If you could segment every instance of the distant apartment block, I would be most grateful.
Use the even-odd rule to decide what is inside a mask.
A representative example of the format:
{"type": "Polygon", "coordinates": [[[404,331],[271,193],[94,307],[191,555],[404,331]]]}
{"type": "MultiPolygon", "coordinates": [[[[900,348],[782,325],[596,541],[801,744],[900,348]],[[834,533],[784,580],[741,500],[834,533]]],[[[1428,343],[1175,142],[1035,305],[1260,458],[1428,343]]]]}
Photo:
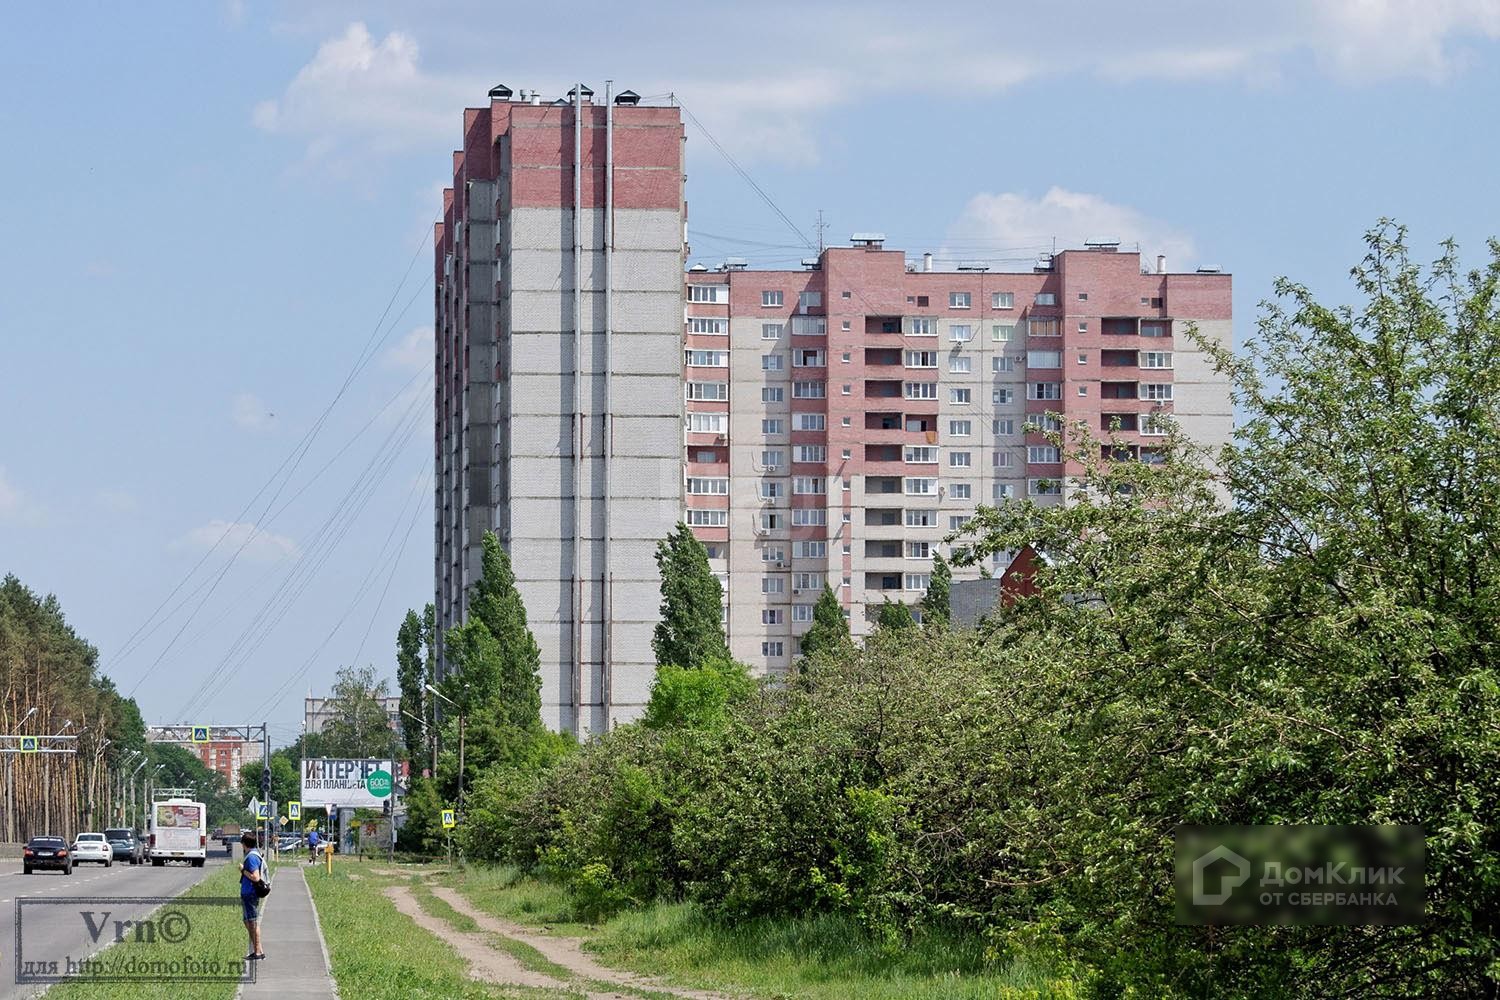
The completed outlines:
{"type": "MultiPolygon", "coordinates": [[[[321,734],[329,722],[340,716],[335,699],[310,696],[304,698],[304,732],[311,734],[321,734]]],[[[402,718],[400,714],[400,696],[386,696],[376,699],[386,716],[388,725],[393,731],[402,732],[402,718]]]]}
{"type": "Polygon", "coordinates": [[[1117,421],[1123,445],[1110,459],[1159,462],[1166,414],[1201,444],[1226,442],[1233,430],[1228,385],[1183,332],[1190,322],[1208,337],[1231,344],[1231,278],[1224,273],[1171,273],[1109,243],[1056,253],[1026,272],[939,271],[866,233],[791,270],[752,270],[732,261],[712,270],[686,265],[683,130],[678,108],[642,106],[629,90],[601,102],[584,86],[555,101],[497,86],[487,107],[469,109],[436,237],[435,601],[440,633],[465,620],[486,530],[494,530],[508,549],[542,655],[544,722],[582,735],[636,718],[655,674],[650,639],[660,605],[653,546],[681,519],[692,525],[725,589],[725,620],[733,655],[768,673],[789,668],[825,581],[835,589],[858,637],[884,599],[915,603],[929,584],[933,557],[980,506],[1026,497],[1044,504],[1066,502],[1070,469],[1044,431],[1080,419],[1105,439],[1117,421]]]}
{"type": "Polygon", "coordinates": [[[464,111],[464,147],[453,155],[453,180],[436,233],[435,605],[440,633],[466,620],[470,589],[480,574],[482,534],[493,529],[507,547],[542,657],[543,721],[554,728],[586,735],[641,714],[656,666],[650,644],[659,602],[654,546],[682,516],[682,293],[684,218],[683,128],[678,108],[645,106],[628,90],[599,101],[582,85],[558,101],[497,86],[486,106],[464,111]]]}
{"type": "MultiPolygon", "coordinates": [[[[1065,503],[1076,465],[1044,433],[1080,419],[1104,441],[1119,427],[1110,460],[1160,461],[1167,415],[1199,444],[1227,442],[1233,425],[1227,383],[1183,331],[1190,322],[1216,341],[1231,342],[1231,279],[1222,273],[1165,273],[1164,261],[1143,271],[1140,255],[1108,244],[1053,254],[1028,272],[938,271],[885,246],[880,234],[856,234],[849,247],[830,248],[798,270],[749,270],[732,262],[712,271],[696,266],[686,276],[684,354],[686,515],[726,590],[728,635],[734,656],[773,672],[789,667],[825,582],[838,594],[856,636],[867,634],[883,601],[918,602],[925,592],[944,536],[966,524],[980,504],[995,505],[1025,497],[1041,504],[1065,503]]],[[[978,577],[979,567],[955,568],[955,579],[978,577]]]]}
{"type": "Polygon", "coordinates": [[[263,746],[259,739],[247,741],[239,738],[226,738],[210,729],[210,740],[197,742],[185,737],[191,732],[192,726],[149,726],[145,735],[149,742],[174,745],[190,751],[207,767],[221,774],[232,787],[237,787],[241,766],[263,760],[263,746]]]}

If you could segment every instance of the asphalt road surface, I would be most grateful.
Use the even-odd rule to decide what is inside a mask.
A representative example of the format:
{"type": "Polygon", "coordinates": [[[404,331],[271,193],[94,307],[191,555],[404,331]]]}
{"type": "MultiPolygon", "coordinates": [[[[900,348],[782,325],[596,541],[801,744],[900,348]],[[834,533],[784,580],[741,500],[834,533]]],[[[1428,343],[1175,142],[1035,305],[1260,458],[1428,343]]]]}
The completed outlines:
{"type": "MultiPolygon", "coordinates": [[[[75,867],[70,877],[54,871],[39,871],[25,876],[19,857],[0,859],[0,1000],[36,997],[45,987],[34,984],[17,985],[16,938],[17,898],[56,900],[83,897],[170,897],[184,892],[218,867],[230,863],[228,851],[210,850],[205,868],[194,868],[180,863],[157,868],[148,863],[135,867],[118,861],[109,869],[93,863],[75,867]]],[[[124,906],[92,904],[34,905],[27,905],[23,921],[22,953],[27,957],[47,957],[61,954],[81,958],[92,954],[113,942],[113,929],[107,926],[97,942],[92,941],[90,929],[82,914],[86,910],[94,914],[97,923],[105,910],[109,912],[108,922],[144,918],[154,907],[147,905],[124,906]]]]}

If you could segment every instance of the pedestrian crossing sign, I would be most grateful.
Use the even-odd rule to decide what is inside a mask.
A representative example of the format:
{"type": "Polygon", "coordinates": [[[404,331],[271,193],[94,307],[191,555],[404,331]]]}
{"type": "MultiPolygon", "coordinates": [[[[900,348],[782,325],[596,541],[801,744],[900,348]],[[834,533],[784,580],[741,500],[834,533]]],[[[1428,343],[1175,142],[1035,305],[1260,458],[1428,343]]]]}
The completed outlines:
{"type": "Polygon", "coordinates": [[[442,826],[446,829],[451,829],[456,826],[455,811],[450,809],[441,810],[442,826]]]}
{"type": "Polygon", "coordinates": [[[194,726],[192,729],[192,742],[197,743],[203,743],[210,742],[210,728],[205,726],[194,726]]]}
{"type": "Polygon", "coordinates": [[[270,817],[269,803],[257,803],[257,818],[262,820],[267,819],[270,817]]]}
{"type": "Polygon", "coordinates": [[[301,801],[292,801],[287,804],[289,820],[300,821],[301,817],[301,801]]]}
{"type": "Polygon", "coordinates": [[[22,736],[20,742],[20,751],[24,753],[31,753],[38,752],[39,748],[39,742],[37,737],[33,736],[22,736]]]}

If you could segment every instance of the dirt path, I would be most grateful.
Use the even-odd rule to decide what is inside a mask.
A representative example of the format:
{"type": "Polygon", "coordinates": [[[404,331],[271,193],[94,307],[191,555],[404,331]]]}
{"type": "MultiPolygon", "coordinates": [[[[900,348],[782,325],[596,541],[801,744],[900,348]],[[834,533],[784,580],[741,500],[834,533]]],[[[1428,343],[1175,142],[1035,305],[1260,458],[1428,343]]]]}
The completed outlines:
{"type": "Polygon", "coordinates": [[[664,992],[688,1000],[736,1000],[731,995],[670,985],[656,978],[617,970],[603,965],[582,950],[580,941],[575,938],[550,935],[500,919],[477,909],[460,893],[450,888],[434,886],[430,890],[456,911],[469,917],[484,930],[519,941],[534,948],[547,959],[582,978],[638,989],[664,992]]]}
{"type": "Polygon", "coordinates": [[[527,969],[511,956],[492,948],[481,934],[460,932],[445,922],[424,912],[408,888],[399,886],[386,888],[384,892],[400,912],[409,917],[423,929],[449,943],[468,964],[471,978],[501,984],[555,989],[565,985],[551,977],[527,969]]]}

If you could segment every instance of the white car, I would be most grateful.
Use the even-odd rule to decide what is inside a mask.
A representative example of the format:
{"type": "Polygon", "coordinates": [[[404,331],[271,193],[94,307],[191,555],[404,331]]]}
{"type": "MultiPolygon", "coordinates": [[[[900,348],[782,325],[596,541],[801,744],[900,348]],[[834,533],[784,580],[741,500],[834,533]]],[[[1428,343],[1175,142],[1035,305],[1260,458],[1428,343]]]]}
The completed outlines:
{"type": "Polygon", "coordinates": [[[96,862],[108,867],[112,866],[113,858],[113,850],[103,834],[95,832],[79,833],[72,847],[74,865],[89,862],[96,862]]]}

